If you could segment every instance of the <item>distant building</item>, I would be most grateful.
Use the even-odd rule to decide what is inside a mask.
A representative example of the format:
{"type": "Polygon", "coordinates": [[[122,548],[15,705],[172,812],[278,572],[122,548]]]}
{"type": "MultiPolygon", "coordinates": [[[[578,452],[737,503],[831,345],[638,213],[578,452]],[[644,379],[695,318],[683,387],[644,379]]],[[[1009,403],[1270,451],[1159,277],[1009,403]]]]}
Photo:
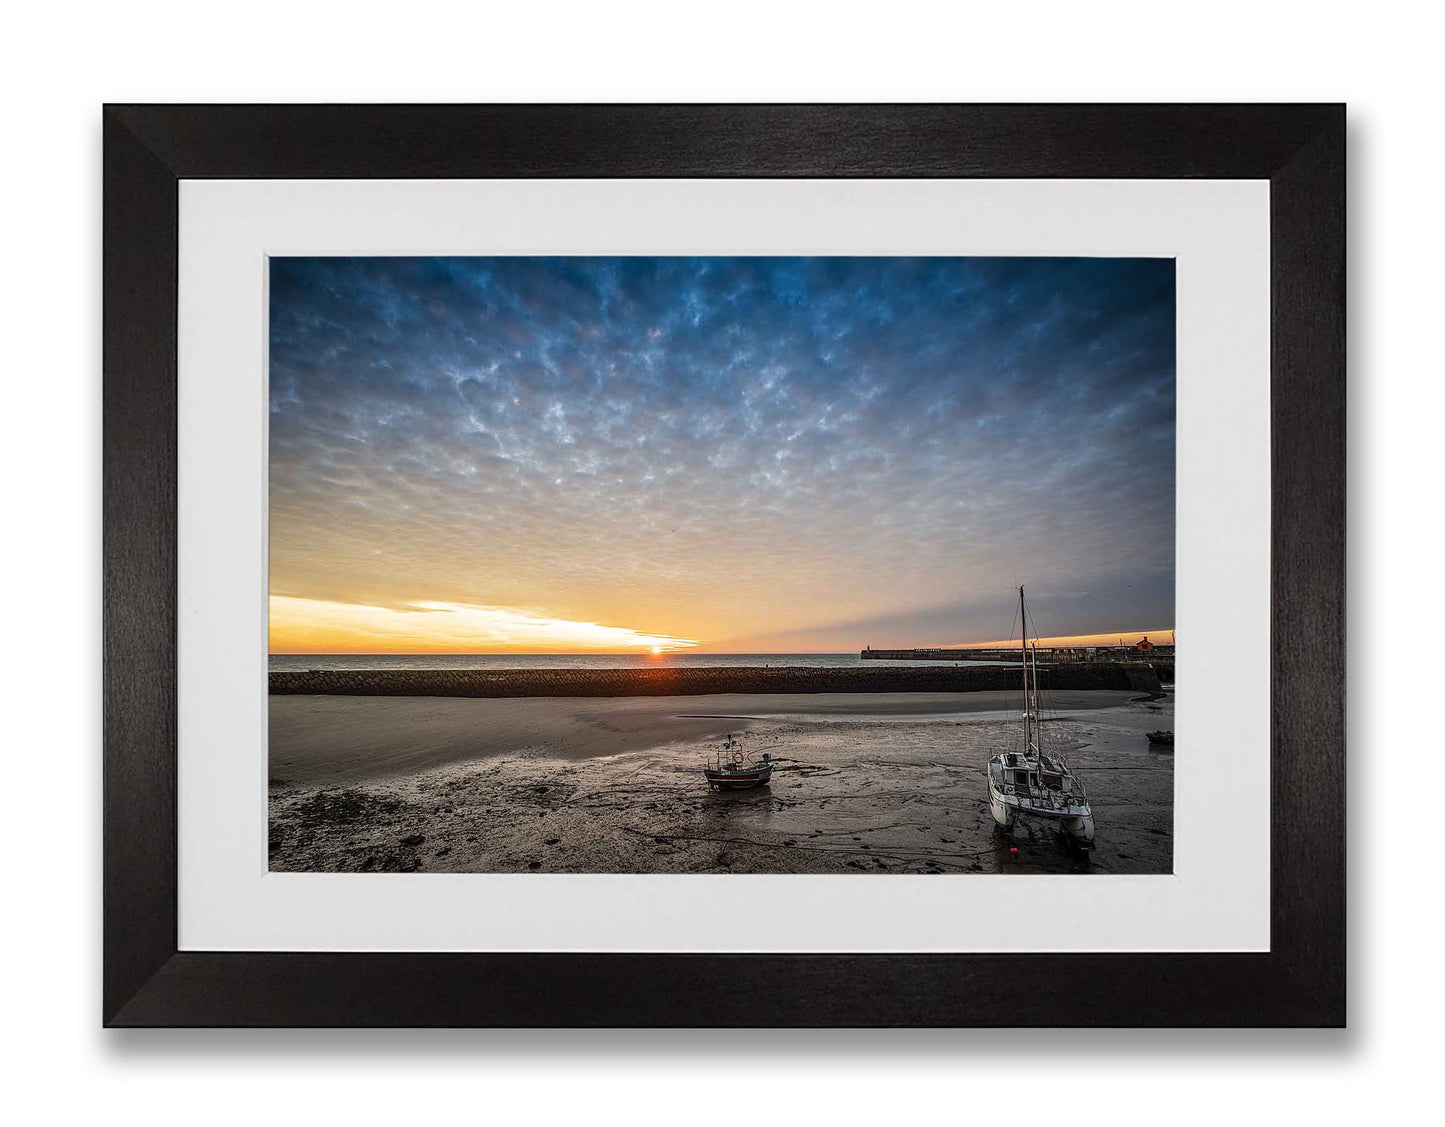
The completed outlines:
{"type": "Polygon", "coordinates": [[[1144,636],[1139,642],[1135,644],[1133,648],[1137,651],[1151,651],[1156,648],[1154,644],[1150,642],[1147,636],[1144,636]]]}

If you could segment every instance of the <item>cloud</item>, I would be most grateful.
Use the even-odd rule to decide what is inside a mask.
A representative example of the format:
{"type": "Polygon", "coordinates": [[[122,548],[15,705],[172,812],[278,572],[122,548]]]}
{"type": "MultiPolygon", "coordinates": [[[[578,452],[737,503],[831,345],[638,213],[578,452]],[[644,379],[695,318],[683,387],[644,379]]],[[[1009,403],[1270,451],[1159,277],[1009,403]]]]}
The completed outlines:
{"type": "Polygon", "coordinates": [[[273,594],[360,604],[537,607],[564,621],[650,623],[649,630],[737,650],[780,636],[801,649],[939,643],[998,634],[989,613],[1008,614],[1010,583],[1061,592],[1050,633],[1112,631],[1121,621],[1172,622],[1174,559],[1174,263],[1136,259],[650,258],[281,259],[271,261],[271,526],[273,594]],[[853,638],[850,631],[891,621],[894,634],[853,638]]]}
{"type": "Polygon", "coordinates": [[[672,651],[694,647],[694,640],[644,633],[632,629],[552,618],[517,608],[473,606],[432,602],[404,607],[379,607],[272,595],[269,614],[274,653],[295,648],[303,652],[413,652],[413,647],[424,645],[429,651],[478,652],[494,649],[541,652],[583,652],[672,651]]]}

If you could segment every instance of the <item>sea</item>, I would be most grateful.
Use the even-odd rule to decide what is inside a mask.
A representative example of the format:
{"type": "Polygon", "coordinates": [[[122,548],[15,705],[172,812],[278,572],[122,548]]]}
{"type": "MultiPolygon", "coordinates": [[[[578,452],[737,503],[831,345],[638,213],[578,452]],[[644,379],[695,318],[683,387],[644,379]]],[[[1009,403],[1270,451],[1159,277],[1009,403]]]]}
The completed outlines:
{"type": "Polygon", "coordinates": [[[961,660],[915,661],[862,660],[857,653],[810,653],[702,654],[677,652],[660,654],[588,654],[400,655],[392,654],[366,655],[270,654],[269,670],[277,672],[368,670],[516,670],[560,669],[769,667],[778,668],[842,668],[933,665],[952,666],[995,665],[999,663],[961,660]]]}

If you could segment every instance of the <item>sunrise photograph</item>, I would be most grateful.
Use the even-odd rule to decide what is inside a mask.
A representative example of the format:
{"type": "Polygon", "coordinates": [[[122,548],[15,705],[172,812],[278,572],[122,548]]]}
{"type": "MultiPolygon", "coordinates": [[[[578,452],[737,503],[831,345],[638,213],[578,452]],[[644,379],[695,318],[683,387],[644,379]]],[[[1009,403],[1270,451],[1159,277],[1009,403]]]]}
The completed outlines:
{"type": "Polygon", "coordinates": [[[269,865],[272,871],[354,873],[1009,875],[1173,872],[1176,376],[1175,267],[1169,258],[534,257],[271,257],[269,264],[269,865]]]}

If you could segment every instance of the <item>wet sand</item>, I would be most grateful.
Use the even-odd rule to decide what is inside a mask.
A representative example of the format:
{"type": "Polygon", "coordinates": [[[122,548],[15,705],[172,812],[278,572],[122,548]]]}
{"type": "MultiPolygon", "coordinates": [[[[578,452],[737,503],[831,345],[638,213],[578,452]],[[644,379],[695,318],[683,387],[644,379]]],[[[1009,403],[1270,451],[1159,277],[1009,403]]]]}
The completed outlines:
{"type": "Polygon", "coordinates": [[[1173,753],[1149,748],[1144,732],[1173,726],[1173,700],[1117,691],[1056,692],[1048,740],[1065,750],[1089,792],[1097,825],[1096,849],[1081,854],[1045,823],[1023,821],[1010,838],[994,831],[983,766],[1015,736],[1017,693],[924,693],[517,699],[278,696],[271,697],[270,867],[276,871],[644,873],[961,873],[1040,872],[1166,873],[1172,870],[1173,753]],[[776,763],[771,785],[745,792],[709,792],[701,771],[728,732],[740,734],[747,752],[770,751],[776,763]]]}

